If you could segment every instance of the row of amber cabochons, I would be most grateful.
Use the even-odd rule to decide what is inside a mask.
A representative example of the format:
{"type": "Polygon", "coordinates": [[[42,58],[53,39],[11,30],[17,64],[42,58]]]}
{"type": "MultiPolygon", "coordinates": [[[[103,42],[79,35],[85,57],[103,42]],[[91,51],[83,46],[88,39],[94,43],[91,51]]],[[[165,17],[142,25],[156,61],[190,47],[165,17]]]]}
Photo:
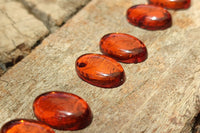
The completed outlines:
{"type": "MultiPolygon", "coordinates": [[[[82,80],[99,87],[108,88],[112,88],[117,87],[121,85],[125,82],[125,75],[124,70],[120,64],[117,61],[125,63],[137,63],[142,62],[147,59],[148,53],[147,55],[147,50],[144,44],[138,39],[130,35],[123,33],[112,33],[106,35],[102,38],[100,42],[100,50],[105,55],[95,54],[85,54],[79,57],[76,61],[75,67],[78,75],[82,80]]],[[[172,21],[171,14],[164,8],[173,9],[187,9],[190,5],[190,0],[149,0],[149,4],[145,4],[137,5],[130,7],[127,11],[127,18],[128,22],[134,25],[144,29],[151,30],[163,30],[172,26],[172,21]]]]}
{"type": "MultiPolygon", "coordinates": [[[[101,52],[105,55],[93,54],[86,54],[79,57],[76,62],[76,70],[80,78],[87,82],[100,87],[111,88],[116,87],[122,84],[125,80],[125,76],[124,71],[122,67],[117,61],[125,63],[138,63],[146,60],[147,56],[147,50],[144,44],[138,39],[134,37],[127,34],[119,33],[113,33],[104,36],[101,40],[100,45],[101,52]]],[[[83,99],[75,95],[70,93],[60,92],[48,92],[39,96],[35,99],[33,107],[35,115],[39,121],[34,120],[22,119],[18,119],[10,121],[3,125],[1,129],[1,133],[18,133],[16,132],[25,133],[55,133],[51,127],[61,130],[77,130],[82,129],[86,127],[91,124],[93,116],[89,106],[83,99]]],[[[148,0],[150,4],[158,5],[156,6],[150,5],[138,5],[131,7],[127,10],[127,20],[132,24],[141,28],[149,30],[160,30],[165,29],[171,26],[171,17],[170,13],[163,8],[171,9],[185,9],[189,8],[191,0],[148,0]],[[164,8],[158,7],[159,6],[165,7],[164,8]]]]}
{"type": "MultiPolygon", "coordinates": [[[[146,60],[147,56],[147,50],[145,46],[141,41],[134,37],[130,35],[122,33],[111,33],[113,34],[108,34],[103,37],[100,42],[100,50],[106,55],[92,54],[86,54],[82,56],[76,61],[77,67],[77,71],[80,77],[84,80],[90,83],[98,86],[111,88],[116,87],[122,84],[125,80],[125,76],[124,71],[122,67],[116,60],[126,63],[138,63],[146,60]],[[111,58],[107,56],[113,57],[111,58]]],[[[28,132],[55,133],[50,127],[61,130],[79,130],[84,128],[88,126],[92,121],[93,116],[90,108],[86,102],[81,98],[73,94],[62,92],[47,92],[37,97],[34,102],[33,107],[34,113],[39,121],[32,120],[22,119],[13,120],[5,124],[2,128],[1,133],[15,133],[19,131],[22,133],[28,132]]]]}
{"type": "MultiPolygon", "coordinates": [[[[77,61],[77,71],[80,77],[86,81],[90,83],[98,86],[111,88],[112,87],[116,87],[122,84],[125,80],[125,76],[124,71],[122,67],[116,60],[126,63],[138,63],[144,61],[147,57],[147,50],[145,46],[141,41],[134,37],[130,35],[121,33],[114,33],[105,35],[101,40],[100,46],[101,51],[106,55],[113,57],[111,58],[103,55],[95,54],[87,54],[80,57],[77,61]]],[[[2,127],[2,133],[6,133],[8,132],[12,133],[19,131],[22,133],[29,132],[33,132],[55,133],[50,127],[61,130],[79,130],[84,128],[88,126],[92,121],[93,116],[89,106],[83,99],[73,94],[61,92],[49,92],[41,95],[36,98],[33,105],[33,109],[35,115],[39,121],[32,120],[20,119],[14,120],[7,123],[2,127]]]]}
{"type": "Polygon", "coordinates": [[[22,119],[18,119],[10,121],[3,125],[1,129],[1,133],[54,133],[54,131],[52,128],[60,130],[79,130],[84,128],[91,124],[93,117],[91,110],[86,101],[83,100],[83,99],[76,95],[70,93],[55,91],[51,92],[49,92],[42,94],[36,98],[33,104],[33,108],[35,116],[36,116],[39,121],[34,120],[22,119]]]}
{"type": "Polygon", "coordinates": [[[137,38],[127,34],[123,33],[111,33],[102,37],[100,41],[100,48],[101,52],[105,55],[97,54],[93,54],[91,53],[80,56],[76,61],[76,65],[75,65],[78,76],[83,80],[91,84],[99,87],[108,88],[112,88],[117,87],[121,85],[125,82],[125,73],[123,68],[120,63],[117,62],[117,61],[125,63],[138,63],[142,62],[147,59],[147,50],[145,45],[138,39],[137,38]]]}
{"type": "MultiPolygon", "coordinates": [[[[30,133],[55,133],[50,127],[61,130],[79,130],[84,128],[88,126],[92,121],[93,116],[89,106],[83,99],[73,94],[61,92],[49,92],[41,95],[36,98],[33,105],[33,109],[35,115],[39,121],[23,119],[18,119],[7,122],[1,129],[1,133],[17,133],[15,132],[25,133],[29,132],[30,133]]],[[[116,61],[113,58],[122,62],[127,63],[136,63],[144,61],[147,57],[147,51],[145,45],[141,41],[134,37],[127,34],[117,33],[113,33],[104,36],[101,40],[100,47],[101,51],[106,55],[113,57],[111,58],[103,55],[93,54],[88,54],[80,57],[77,61],[77,71],[80,77],[84,80],[92,84],[103,87],[109,88],[116,87],[122,84],[125,80],[125,76],[124,71],[121,65],[116,61]]]]}

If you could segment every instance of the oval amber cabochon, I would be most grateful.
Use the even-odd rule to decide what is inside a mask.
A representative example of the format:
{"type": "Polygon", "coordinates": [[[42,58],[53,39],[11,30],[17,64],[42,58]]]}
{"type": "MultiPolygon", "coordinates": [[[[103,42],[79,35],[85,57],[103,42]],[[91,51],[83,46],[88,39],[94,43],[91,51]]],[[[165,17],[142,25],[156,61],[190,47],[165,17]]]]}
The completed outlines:
{"type": "Polygon", "coordinates": [[[125,75],[124,70],[120,64],[115,60],[111,58],[104,55],[96,54],[88,53],[90,54],[85,54],[79,57],[76,61],[76,71],[79,77],[86,82],[87,82],[93,85],[104,88],[112,88],[117,87],[121,85],[125,82],[125,75]]]}
{"type": "Polygon", "coordinates": [[[127,19],[130,24],[134,25],[147,30],[163,30],[168,28],[171,27],[172,23],[172,21],[171,14],[165,9],[159,6],[151,5],[147,5],[143,4],[141,5],[137,5],[130,7],[127,11],[127,19]]]}
{"type": "Polygon", "coordinates": [[[41,121],[53,128],[60,130],[79,130],[84,128],[90,125],[92,121],[93,117],[91,110],[89,106],[86,101],[85,101],[80,97],[74,94],[69,93],[65,92],[54,91],[52,92],[47,92],[43,94],[42,94],[36,98],[33,104],[33,108],[35,116],[41,121]]]}
{"type": "Polygon", "coordinates": [[[35,120],[21,119],[14,119],[16,120],[12,120],[8,122],[4,125],[3,125],[1,129],[1,133],[55,133],[54,130],[45,124],[35,120]]]}
{"type": "Polygon", "coordinates": [[[142,62],[146,60],[148,55],[147,52],[146,45],[145,47],[144,43],[135,37],[128,34],[122,33],[111,33],[102,37],[100,43],[100,49],[102,53],[115,59],[118,61],[125,63],[138,63],[142,62]]]}
{"type": "Polygon", "coordinates": [[[149,4],[151,4],[164,7],[164,8],[177,10],[180,9],[185,9],[189,8],[191,4],[191,0],[148,0],[149,2],[149,4]]]}

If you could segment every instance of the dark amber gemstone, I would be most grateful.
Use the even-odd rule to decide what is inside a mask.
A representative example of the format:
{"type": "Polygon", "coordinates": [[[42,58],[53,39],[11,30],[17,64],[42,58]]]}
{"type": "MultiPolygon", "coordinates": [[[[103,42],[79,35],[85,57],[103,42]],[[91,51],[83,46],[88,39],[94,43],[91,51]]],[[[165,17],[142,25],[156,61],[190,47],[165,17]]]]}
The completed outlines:
{"type": "Polygon", "coordinates": [[[176,9],[174,10],[181,9],[186,9],[190,7],[191,0],[148,0],[150,4],[152,4],[164,7],[170,9],[176,9]]]}
{"type": "Polygon", "coordinates": [[[141,28],[143,28],[149,30],[163,30],[171,26],[172,25],[172,21],[170,13],[165,9],[161,7],[152,5],[137,5],[130,7],[127,11],[127,18],[128,22],[132,24],[141,28]]]}
{"type": "Polygon", "coordinates": [[[38,121],[33,120],[21,119],[15,119],[17,120],[13,120],[6,123],[1,129],[1,133],[56,133],[53,130],[53,129],[46,125],[38,121]]]}
{"type": "Polygon", "coordinates": [[[92,121],[93,116],[89,106],[88,105],[84,100],[76,95],[70,93],[60,92],[47,92],[37,97],[34,102],[33,107],[35,115],[38,119],[39,120],[56,129],[63,130],[79,130],[84,128],[88,126],[92,121]]]}
{"type": "Polygon", "coordinates": [[[121,33],[112,33],[104,36],[103,37],[100,42],[100,48],[102,53],[115,59],[118,61],[126,63],[137,63],[142,62],[147,59],[147,50],[145,45],[138,39],[137,38],[127,34],[121,33]]]}
{"type": "Polygon", "coordinates": [[[76,70],[79,77],[83,80],[91,84],[99,87],[108,88],[112,88],[117,87],[123,84],[125,80],[125,74],[123,69],[121,65],[115,60],[111,58],[104,55],[96,54],[87,54],[80,56],[76,61],[76,70]]]}

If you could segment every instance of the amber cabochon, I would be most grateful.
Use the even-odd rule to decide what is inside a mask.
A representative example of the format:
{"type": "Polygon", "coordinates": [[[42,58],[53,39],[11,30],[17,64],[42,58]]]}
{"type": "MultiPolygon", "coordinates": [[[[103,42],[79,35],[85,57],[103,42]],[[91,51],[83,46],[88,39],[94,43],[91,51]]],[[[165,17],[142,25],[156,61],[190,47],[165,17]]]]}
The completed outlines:
{"type": "Polygon", "coordinates": [[[164,7],[164,8],[176,10],[182,9],[186,9],[190,7],[191,3],[191,0],[148,0],[149,4],[151,4],[164,7]]]}
{"type": "Polygon", "coordinates": [[[14,119],[16,120],[12,120],[3,125],[1,129],[1,133],[55,133],[53,129],[48,126],[47,125],[35,120],[21,119],[14,119]]]}
{"type": "Polygon", "coordinates": [[[100,41],[100,49],[102,53],[115,59],[120,62],[127,63],[138,63],[142,62],[146,60],[148,56],[146,47],[143,42],[138,39],[135,37],[128,34],[122,33],[111,33],[102,37],[100,41]]]}
{"type": "Polygon", "coordinates": [[[112,88],[117,87],[121,85],[125,82],[125,74],[124,70],[120,64],[115,60],[109,57],[104,55],[88,53],[81,56],[77,59],[75,65],[78,76],[84,81],[96,86],[104,88],[112,88]]]}
{"type": "Polygon", "coordinates": [[[162,7],[153,5],[149,5],[141,4],[142,5],[137,5],[130,7],[127,11],[127,19],[130,24],[134,25],[147,30],[163,30],[168,28],[171,27],[172,23],[172,20],[171,15],[167,10],[162,7]]]}
{"type": "Polygon", "coordinates": [[[57,91],[52,91],[54,92],[49,92],[42,94],[36,98],[33,104],[33,107],[34,113],[38,120],[39,120],[43,122],[53,128],[60,130],[79,130],[85,128],[89,125],[91,124],[93,117],[91,110],[89,106],[86,101],[85,101],[77,95],[69,93],[57,91]]]}

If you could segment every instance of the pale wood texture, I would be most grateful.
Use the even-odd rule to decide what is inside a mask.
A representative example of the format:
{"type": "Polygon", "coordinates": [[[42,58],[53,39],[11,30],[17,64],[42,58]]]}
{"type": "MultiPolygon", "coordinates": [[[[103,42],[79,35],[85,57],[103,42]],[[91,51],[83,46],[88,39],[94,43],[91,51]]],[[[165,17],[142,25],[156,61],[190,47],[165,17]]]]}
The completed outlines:
{"type": "Polygon", "coordinates": [[[23,6],[23,5],[18,2],[14,1],[1,1],[0,4],[0,19],[1,17],[0,26],[0,61],[1,63],[5,63],[10,62],[20,56],[24,56],[28,54],[31,48],[35,43],[46,35],[48,34],[48,30],[44,24],[28,12],[23,6]]]}
{"type": "MultiPolygon", "coordinates": [[[[35,119],[32,108],[32,104],[35,98],[42,93],[47,91],[54,90],[64,91],[76,94],[85,99],[91,107],[94,117],[92,124],[87,128],[83,130],[74,132],[89,133],[133,133],[148,132],[167,133],[190,132],[192,119],[200,111],[200,37],[200,0],[194,0],[190,9],[178,11],[171,11],[173,19],[173,26],[167,30],[161,31],[147,31],[133,26],[128,23],[125,16],[127,10],[130,6],[141,3],[146,3],[146,0],[92,0],[84,9],[71,19],[58,31],[47,38],[28,56],[16,65],[0,78],[0,126],[7,121],[16,118],[31,118],[35,119]],[[112,89],[105,89],[93,86],[79,79],[75,71],[75,60],[81,55],[87,53],[100,53],[99,48],[99,40],[103,35],[112,32],[121,32],[130,34],[136,36],[145,43],[148,49],[149,56],[145,62],[137,64],[122,64],[126,73],[126,81],[122,86],[112,89]]],[[[55,131],[58,133],[64,133],[64,131],[55,131]]]]}
{"type": "MultiPolygon", "coordinates": [[[[54,31],[68,19],[74,15],[82,7],[91,0],[19,0],[16,3],[16,0],[0,0],[0,15],[1,19],[0,24],[0,41],[1,39],[0,48],[0,63],[6,63],[11,62],[15,65],[15,60],[18,60],[19,57],[22,58],[30,53],[31,47],[36,44],[37,41],[41,39],[48,34],[48,30],[54,31]],[[18,2],[21,2],[28,8],[26,8],[21,4],[18,2]],[[37,17],[36,19],[34,15],[37,17]]],[[[0,64],[0,77],[6,70],[5,68],[4,70],[0,64]]]]}
{"type": "Polygon", "coordinates": [[[46,24],[51,31],[55,31],[55,29],[56,29],[67,20],[82,7],[87,4],[90,0],[21,0],[31,12],[35,14],[36,16],[46,24]]]}

